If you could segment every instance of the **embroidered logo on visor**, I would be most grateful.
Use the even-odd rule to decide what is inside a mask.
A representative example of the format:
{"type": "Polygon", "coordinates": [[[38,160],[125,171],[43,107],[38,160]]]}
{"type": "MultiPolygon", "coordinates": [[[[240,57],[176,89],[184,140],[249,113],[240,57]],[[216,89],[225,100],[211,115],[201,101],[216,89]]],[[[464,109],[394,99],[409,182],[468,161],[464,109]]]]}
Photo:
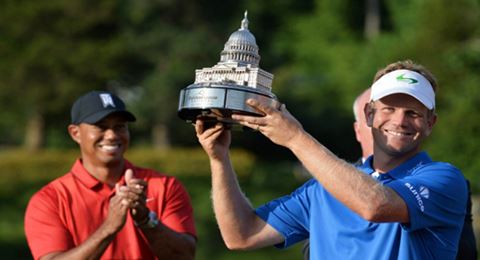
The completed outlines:
{"type": "Polygon", "coordinates": [[[404,77],[405,73],[400,75],[396,78],[399,81],[403,81],[408,83],[409,84],[414,84],[418,82],[419,81],[413,78],[404,77]]]}

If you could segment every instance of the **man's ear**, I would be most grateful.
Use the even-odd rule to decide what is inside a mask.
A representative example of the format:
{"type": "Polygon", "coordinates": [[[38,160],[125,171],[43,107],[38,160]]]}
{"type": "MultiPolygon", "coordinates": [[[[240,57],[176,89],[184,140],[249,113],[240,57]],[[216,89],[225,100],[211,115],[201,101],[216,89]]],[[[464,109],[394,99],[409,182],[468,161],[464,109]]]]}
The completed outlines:
{"type": "Polygon", "coordinates": [[[437,120],[437,114],[433,112],[432,114],[427,116],[427,121],[428,127],[426,135],[428,136],[430,135],[437,120]]]}
{"type": "Polygon", "coordinates": [[[73,140],[77,143],[80,143],[80,126],[78,125],[71,124],[68,126],[68,130],[69,134],[73,140]]]}
{"type": "Polygon", "coordinates": [[[361,136],[359,122],[355,121],[353,124],[353,126],[356,138],[356,139],[359,143],[361,139],[361,136]]]}
{"type": "Polygon", "coordinates": [[[373,103],[370,102],[370,103],[365,104],[364,111],[364,112],[366,119],[366,123],[368,127],[372,127],[373,126],[373,122],[374,110],[373,103]]]}

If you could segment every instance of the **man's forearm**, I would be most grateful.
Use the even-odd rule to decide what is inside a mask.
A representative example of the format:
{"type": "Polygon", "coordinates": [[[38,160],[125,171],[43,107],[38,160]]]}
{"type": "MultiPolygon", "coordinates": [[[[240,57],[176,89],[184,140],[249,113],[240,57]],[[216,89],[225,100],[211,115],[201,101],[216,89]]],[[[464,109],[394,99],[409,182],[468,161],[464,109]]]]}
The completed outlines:
{"type": "Polygon", "coordinates": [[[243,193],[240,188],[235,174],[229,158],[224,160],[210,160],[212,175],[212,197],[214,210],[217,221],[219,225],[222,236],[228,248],[233,249],[245,249],[250,247],[249,243],[249,239],[259,232],[265,225],[258,216],[256,216],[250,203],[243,193]]]}
{"type": "Polygon", "coordinates": [[[53,259],[57,260],[62,259],[99,259],[103,254],[108,246],[112,242],[117,232],[111,232],[106,223],[104,223],[86,240],[81,244],[67,251],[61,252],[55,252],[45,255],[39,259],[45,260],[49,260],[53,259]]]}
{"type": "Polygon", "coordinates": [[[154,253],[159,259],[194,259],[195,255],[195,251],[196,243],[195,239],[192,235],[184,233],[179,233],[171,229],[159,222],[155,228],[145,228],[141,229],[143,233],[149,242],[151,249],[154,253]]]}
{"type": "Polygon", "coordinates": [[[391,189],[375,181],[367,175],[361,173],[350,164],[338,158],[306,132],[304,132],[289,143],[288,147],[297,157],[317,180],[321,183],[324,188],[345,205],[366,219],[372,221],[389,221],[408,222],[408,212],[405,204],[401,198],[391,189]]]}

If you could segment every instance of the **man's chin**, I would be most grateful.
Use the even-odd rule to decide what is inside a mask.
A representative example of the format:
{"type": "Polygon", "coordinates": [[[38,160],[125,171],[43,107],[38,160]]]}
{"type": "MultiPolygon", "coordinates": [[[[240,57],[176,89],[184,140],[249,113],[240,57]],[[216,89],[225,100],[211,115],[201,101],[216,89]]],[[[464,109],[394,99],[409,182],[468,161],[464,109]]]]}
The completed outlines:
{"type": "Polygon", "coordinates": [[[417,149],[410,147],[401,147],[389,146],[388,153],[390,156],[395,157],[400,157],[409,154],[416,153],[416,151],[417,149]]]}
{"type": "Polygon", "coordinates": [[[123,155],[118,155],[114,156],[105,156],[100,160],[108,167],[115,166],[121,163],[123,163],[124,157],[123,159],[123,155]]]}

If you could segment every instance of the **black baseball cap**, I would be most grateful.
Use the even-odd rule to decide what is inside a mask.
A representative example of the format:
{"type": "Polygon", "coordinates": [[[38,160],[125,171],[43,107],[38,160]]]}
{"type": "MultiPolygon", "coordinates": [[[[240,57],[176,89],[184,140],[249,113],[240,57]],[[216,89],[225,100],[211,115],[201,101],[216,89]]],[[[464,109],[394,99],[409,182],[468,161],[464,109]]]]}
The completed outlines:
{"type": "Polygon", "coordinates": [[[71,110],[71,123],[77,125],[81,123],[95,124],[107,116],[113,113],[120,113],[125,116],[126,120],[132,122],[136,121],[135,116],[130,112],[126,110],[124,102],[118,97],[112,93],[105,91],[91,91],[78,98],[74,103],[71,110]]]}

